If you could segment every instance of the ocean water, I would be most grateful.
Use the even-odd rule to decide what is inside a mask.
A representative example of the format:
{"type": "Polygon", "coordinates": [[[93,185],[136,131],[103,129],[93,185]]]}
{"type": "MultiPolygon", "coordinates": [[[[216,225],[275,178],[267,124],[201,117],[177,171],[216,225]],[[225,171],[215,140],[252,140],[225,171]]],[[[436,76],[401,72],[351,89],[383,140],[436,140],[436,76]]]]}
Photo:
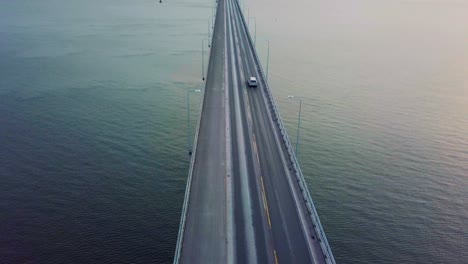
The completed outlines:
{"type": "MultiPolygon", "coordinates": [[[[210,5],[194,1],[158,3],[154,1],[0,1],[0,263],[171,263],[174,252],[189,162],[186,147],[186,89],[201,89],[201,39],[206,36],[210,5]]],[[[193,120],[196,120],[198,98],[195,94],[191,96],[193,120]]]]}
{"type": "Polygon", "coordinates": [[[338,263],[468,263],[468,5],[468,1],[432,0],[371,1],[367,0],[343,1],[297,1],[293,2],[256,0],[247,2],[252,33],[257,22],[257,48],[266,63],[267,39],[270,43],[270,83],[292,140],[296,140],[298,103],[287,99],[287,95],[304,96],[300,134],[299,157],[301,165],[335,256],[338,263]]]}
{"type": "MultiPolygon", "coordinates": [[[[0,263],[170,263],[173,257],[188,169],[187,143],[186,90],[201,88],[201,44],[208,36],[212,1],[116,1],[0,0],[0,263]]],[[[289,94],[304,97],[300,135],[299,160],[338,263],[468,263],[468,254],[468,2],[451,0],[351,1],[301,1],[290,2],[251,0],[246,2],[253,34],[257,28],[257,48],[262,58],[266,59],[266,39],[270,42],[269,81],[292,139],[296,141],[297,101],[286,100],[289,94]]],[[[192,131],[195,125],[199,95],[190,94],[192,131]]]]}

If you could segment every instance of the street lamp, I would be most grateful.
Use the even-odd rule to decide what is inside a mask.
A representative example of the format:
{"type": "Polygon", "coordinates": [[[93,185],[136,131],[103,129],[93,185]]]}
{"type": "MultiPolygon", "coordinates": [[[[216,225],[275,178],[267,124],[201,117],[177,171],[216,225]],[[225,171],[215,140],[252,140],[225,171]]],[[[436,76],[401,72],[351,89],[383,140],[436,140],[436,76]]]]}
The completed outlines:
{"type": "Polygon", "coordinates": [[[216,11],[217,1],[214,3],[213,2],[212,15],[211,19],[212,21],[212,29],[214,29],[214,19],[216,15],[216,11]]]}
{"type": "Polygon", "coordinates": [[[208,47],[210,47],[210,37],[211,33],[210,26],[211,28],[210,23],[211,22],[209,18],[208,21],[208,47]]]}
{"type": "Polygon", "coordinates": [[[298,119],[297,130],[296,143],[295,154],[297,159],[299,159],[298,156],[299,139],[300,131],[301,113],[302,103],[302,98],[293,96],[294,95],[288,95],[288,99],[295,100],[299,101],[299,106],[298,119]]]}
{"type": "Polygon", "coordinates": [[[244,0],[243,3],[243,16],[245,17],[246,12],[244,11],[246,11],[246,7],[247,3],[246,2],[248,1],[244,0]]]}
{"type": "MultiPolygon", "coordinates": [[[[202,49],[201,53],[202,59],[202,78],[203,82],[205,80],[204,65],[204,44],[205,46],[204,42],[207,41],[209,44],[209,40],[205,39],[202,39],[202,49]]],[[[210,45],[207,46],[210,47],[210,45]]]]}
{"type": "Polygon", "coordinates": [[[268,82],[269,63],[269,53],[270,49],[269,40],[266,40],[267,44],[267,58],[266,73],[266,78],[268,82]]]}
{"type": "MultiPolygon", "coordinates": [[[[256,33],[257,29],[256,24],[256,18],[255,17],[251,17],[249,18],[254,19],[255,25],[255,31],[254,42],[254,46],[256,46],[256,33]]],[[[249,25],[249,30],[250,28],[250,24],[249,25]]],[[[250,22],[250,20],[248,21],[250,22]]]]}
{"type": "Polygon", "coordinates": [[[187,103],[187,142],[188,154],[191,155],[192,155],[192,147],[191,138],[190,133],[191,135],[190,109],[190,94],[193,93],[199,93],[202,91],[199,89],[194,89],[192,90],[187,90],[187,103]]]}
{"type": "Polygon", "coordinates": [[[202,43],[202,49],[201,53],[202,59],[202,78],[203,82],[205,80],[204,67],[204,41],[205,41],[203,38],[202,43]]]}

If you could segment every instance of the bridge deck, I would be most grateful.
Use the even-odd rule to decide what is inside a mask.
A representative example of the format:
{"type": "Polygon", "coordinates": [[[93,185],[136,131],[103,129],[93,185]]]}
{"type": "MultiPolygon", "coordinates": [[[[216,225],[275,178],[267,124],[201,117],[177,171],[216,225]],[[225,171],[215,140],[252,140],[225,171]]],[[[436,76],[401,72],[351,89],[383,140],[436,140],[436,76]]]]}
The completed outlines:
{"type": "Polygon", "coordinates": [[[210,60],[198,135],[188,188],[188,201],[185,205],[175,262],[192,263],[335,263],[307,190],[304,185],[303,179],[271,96],[239,6],[236,0],[218,0],[218,5],[210,60]],[[251,76],[255,76],[260,81],[257,88],[248,88],[245,81],[251,76]]]}
{"type": "Polygon", "coordinates": [[[182,246],[181,263],[226,263],[226,203],[225,186],[226,168],[225,164],[226,158],[225,111],[224,94],[225,90],[224,75],[224,22],[217,19],[223,16],[217,15],[211,47],[211,53],[207,75],[201,117],[194,155],[191,185],[184,237],[182,246]]]}

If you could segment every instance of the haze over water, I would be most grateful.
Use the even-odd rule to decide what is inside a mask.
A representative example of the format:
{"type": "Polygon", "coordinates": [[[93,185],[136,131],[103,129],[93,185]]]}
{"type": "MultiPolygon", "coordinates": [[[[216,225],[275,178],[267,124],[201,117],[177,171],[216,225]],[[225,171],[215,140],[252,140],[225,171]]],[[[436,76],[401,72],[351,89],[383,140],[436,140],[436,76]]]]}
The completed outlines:
{"type": "MultiPolygon", "coordinates": [[[[201,89],[201,40],[206,37],[212,1],[117,1],[0,0],[0,259],[6,263],[172,263],[189,162],[186,153],[186,89],[201,89]]],[[[270,41],[270,83],[292,141],[296,140],[297,102],[286,99],[289,94],[304,97],[300,135],[299,159],[337,263],[468,263],[468,1],[391,1],[283,1],[247,0],[252,30],[257,22],[257,48],[262,59],[266,59],[266,40],[270,41]]],[[[192,120],[196,120],[199,96],[191,94],[192,120]]]]}

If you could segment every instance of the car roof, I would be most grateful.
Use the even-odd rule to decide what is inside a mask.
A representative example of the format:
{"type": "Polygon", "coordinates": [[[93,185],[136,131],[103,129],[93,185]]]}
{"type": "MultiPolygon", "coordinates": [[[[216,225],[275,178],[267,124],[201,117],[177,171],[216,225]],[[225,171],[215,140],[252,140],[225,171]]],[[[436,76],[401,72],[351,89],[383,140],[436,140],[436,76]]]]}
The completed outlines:
{"type": "Polygon", "coordinates": [[[256,80],[256,77],[250,77],[250,80],[256,80]]]}

